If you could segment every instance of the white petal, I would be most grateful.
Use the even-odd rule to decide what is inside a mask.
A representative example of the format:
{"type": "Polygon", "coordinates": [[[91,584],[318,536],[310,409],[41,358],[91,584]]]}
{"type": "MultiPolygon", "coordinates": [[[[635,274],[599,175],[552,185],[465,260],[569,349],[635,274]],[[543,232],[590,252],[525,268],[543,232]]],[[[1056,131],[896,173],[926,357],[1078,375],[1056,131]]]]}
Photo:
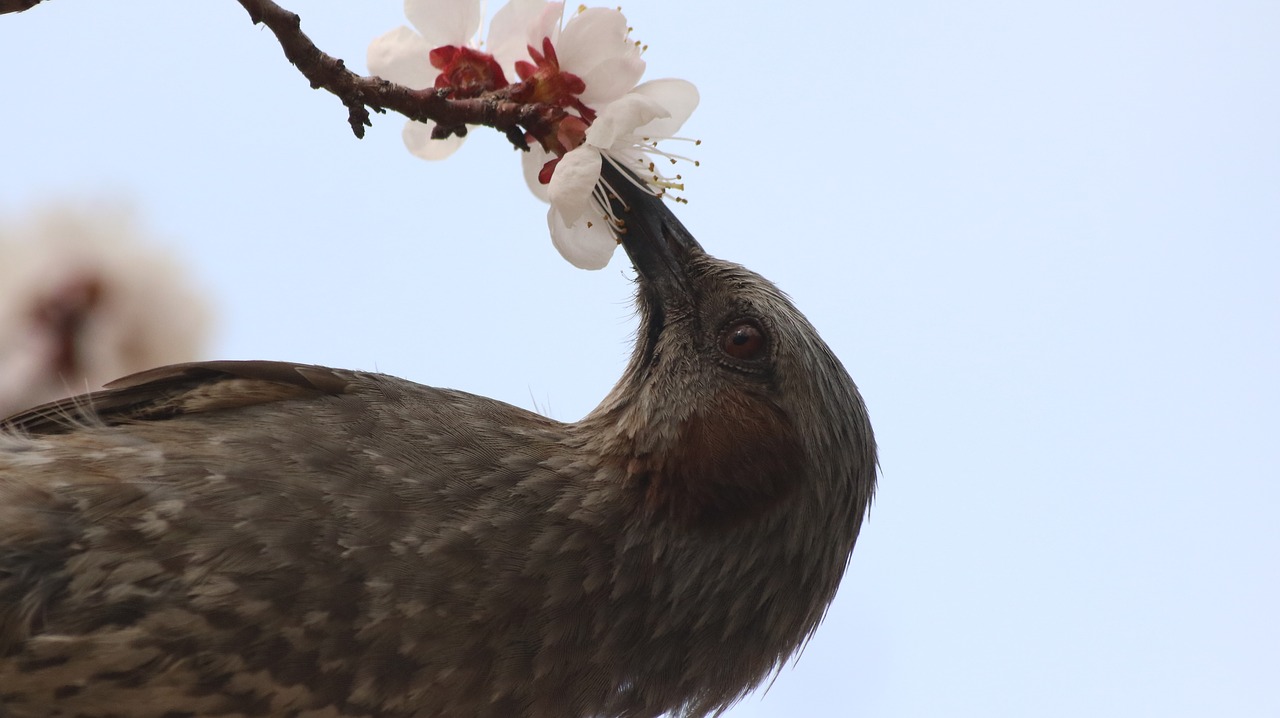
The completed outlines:
{"type": "Polygon", "coordinates": [[[581,77],[586,85],[585,91],[580,95],[580,99],[590,107],[598,108],[617,99],[635,87],[645,71],[645,64],[637,52],[621,56],[605,59],[581,77]]]}
{"type": "Polygon", "coordinates": [[[453,135],[446,139],[440,140],[432,139],[431,135],[436,123],[423,123],[411,121],[406,123],[402,132],[402,139],[410,152],[421,159],[432,161],[445,159],[454,153],[463,143],[465,137],[453,135]]]}
{"type": "Polygon", "coordinates": [[[536,142],[531,144],[530,151],[520,153],[523,173],[526,182],[530,190],[539,200],[549,203],[548,185],[539,182],[539,175],[543,167],[554,156],[544,150],[536,142]]]}
{"type": "Polygon", "coordinates": [[[512,0],[499,10],[490,23],[485,49],[494,56],[510,80],[515,81],[515,63],[520,60],[529,61],[528,46],[532,46],[541,53],[542,38],[549,37],[555,40],[559,30],[559,23],[563,3],[548,3],[543,0],[512,0]]]}
{"type": "Polygon", "coordinates": [[[562,31],[556,50],[562,69],[583,77],[604,60],[623,56],[629,53],[638,53],[638,49],[627,38],[627,23],[625,17],[616,10],[604,8],[589,8],[572,16],[562,31]]]}
{"type": "Polygon", "coordinates": [[[652,98],[661,104],[669,113],[670,117],[661,117],[638,128],[637,134],[650,138],[673,137],[699,104],[700,97],[696,86],[685,80],[673,78],[650,80],[634,88],[633,93],[652,98]]]}
{"type": "Polygon", "coordinates": [[[416,90],[432,87],[440,71],[430,65],[429,54],[431,48],[421,36],[407,27],[401,26],[375,39],[368,47],[366,61],[370,74],[416,90]]]}
{"type": "Polygon", "coordinates": [[[447,45],[468,45],[479,32],[482,16],[481,0],[405,0],[404,7],[406,16],[422,36],[431,49],[447,45]]]}
{"type": "Polygon", "coordinates": [[[600,153],[590,146],[584,145],[569,152],[561,158],[553,173],[548,186],[548,197],[566,224],[571,224],[579,220],[587,211],[591,204],[591,194],[600,176],[602,160],[600,153]]]}
{"type": "MultiPolygon", "coordinates": [[[[621,141],[634,136],[637,128],[659,118],[668,116],[669,112],[657,101],[643,95],[631,93],[606,106],[586,132],[586,141],[589,145],[603,149],[610,148],[621,141]]],[[[625,142],[628,146],[633,143],[625,142]]]]}
{"type": "Polygon", "coordinates": [[[602,269],[607,265],[618,243],[609,232],[607,222],[600,218],[593,219],[588,227],[588,218],[582,218],[575,226],[567,226],[555,208],[549,209],[547,221],[553,244],[563,257],[578,268],[592,270],[602,269]]]}
{"type": "Polygon", "coordinates": [[[541,51],[542,39],[549,38],[554,44],[559,41],[562,23],[564,2],[549,2],[542,12],[529,28],[527,36],[530,44],[541,51]]]}

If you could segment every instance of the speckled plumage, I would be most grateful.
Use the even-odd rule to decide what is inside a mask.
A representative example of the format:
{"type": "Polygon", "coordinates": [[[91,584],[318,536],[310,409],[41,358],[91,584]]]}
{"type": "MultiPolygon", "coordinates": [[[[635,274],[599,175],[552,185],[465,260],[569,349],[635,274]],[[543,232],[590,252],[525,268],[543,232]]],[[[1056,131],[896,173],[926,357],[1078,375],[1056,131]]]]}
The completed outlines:
{"type": "Polygon", "coordinates": [[[706,715],[733,702],[791,656],[816,627],[838,585],[875,484],[875,448],[865,410],[852,381],[809,324],[770,283],[738,266],[707,256],[662,205],[635,195],[623,243],[640,273],[641,328],[635,354],[620,382],[596,410],[577,423],[560,423],[490,399],[375,374],[269,362],[217,362],[164,368],[126,379],[106,391],[12,417],[0,441],[0,716],[69,716],[152,718],[191,716],[549,717],[706,715]],[[760,329],[768,344],[746,360],[726,352],[725,332],[745,322],[760,329]]]}

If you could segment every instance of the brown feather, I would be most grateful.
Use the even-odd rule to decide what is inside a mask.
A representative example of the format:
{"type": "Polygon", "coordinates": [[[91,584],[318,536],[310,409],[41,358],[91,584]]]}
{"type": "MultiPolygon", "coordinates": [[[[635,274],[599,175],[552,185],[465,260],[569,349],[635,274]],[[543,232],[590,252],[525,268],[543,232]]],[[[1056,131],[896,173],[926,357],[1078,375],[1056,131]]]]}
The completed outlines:
{"type": "Polygon", "coordinates": [[[108,383],[104,390],[51,402],[18,413],[0,421],[0,429],[38,434],[67,432],[84,422],[97,422],[109,425],[138,420],[154,420],[186,414],[223,410],[283,400],[342,393],[348,388],[345,381],[327,367],[267,361],[211,361],[165,366],[133,374],[108,383]]]}

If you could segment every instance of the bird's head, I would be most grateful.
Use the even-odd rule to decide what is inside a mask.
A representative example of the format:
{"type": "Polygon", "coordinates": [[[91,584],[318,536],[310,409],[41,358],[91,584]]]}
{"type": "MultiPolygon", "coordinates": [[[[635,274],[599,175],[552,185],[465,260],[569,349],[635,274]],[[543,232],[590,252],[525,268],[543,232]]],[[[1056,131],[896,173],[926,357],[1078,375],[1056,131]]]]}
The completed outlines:
{"type": "Polygon", "coordinates": [[[635,350],[625,374],[606,400],[585,420],[605,436],[628,481],[642,488],[646,510],[688,524],[722,528],[762,517],[799,494],[845,506],[825,506],[823,514],[857,516],[851,527],[855,533],[875,483],[875,444],[863,401],[847,372],[809,322],[777,287],[751,270],[708,255],[662,201],[610,166],[604,176],[615,192],[613,212],[624,223],[619,238],[636,269],[641,320],[635,350]]]}

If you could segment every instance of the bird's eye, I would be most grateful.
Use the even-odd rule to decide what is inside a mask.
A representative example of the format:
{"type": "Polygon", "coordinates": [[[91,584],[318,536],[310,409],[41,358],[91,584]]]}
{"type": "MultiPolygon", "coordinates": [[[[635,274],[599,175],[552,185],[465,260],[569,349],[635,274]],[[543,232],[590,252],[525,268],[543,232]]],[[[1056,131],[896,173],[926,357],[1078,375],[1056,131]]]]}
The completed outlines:
{"type": "Polygon", "coordinates": [[[721,341],[721,347],[724,352],[735,359],[747,361],[757,359],[764,355],[767,344],[766,336],[760,327],[754,323],[745,321],[739,321],[729,326],[722,336],[721,341]]]}

